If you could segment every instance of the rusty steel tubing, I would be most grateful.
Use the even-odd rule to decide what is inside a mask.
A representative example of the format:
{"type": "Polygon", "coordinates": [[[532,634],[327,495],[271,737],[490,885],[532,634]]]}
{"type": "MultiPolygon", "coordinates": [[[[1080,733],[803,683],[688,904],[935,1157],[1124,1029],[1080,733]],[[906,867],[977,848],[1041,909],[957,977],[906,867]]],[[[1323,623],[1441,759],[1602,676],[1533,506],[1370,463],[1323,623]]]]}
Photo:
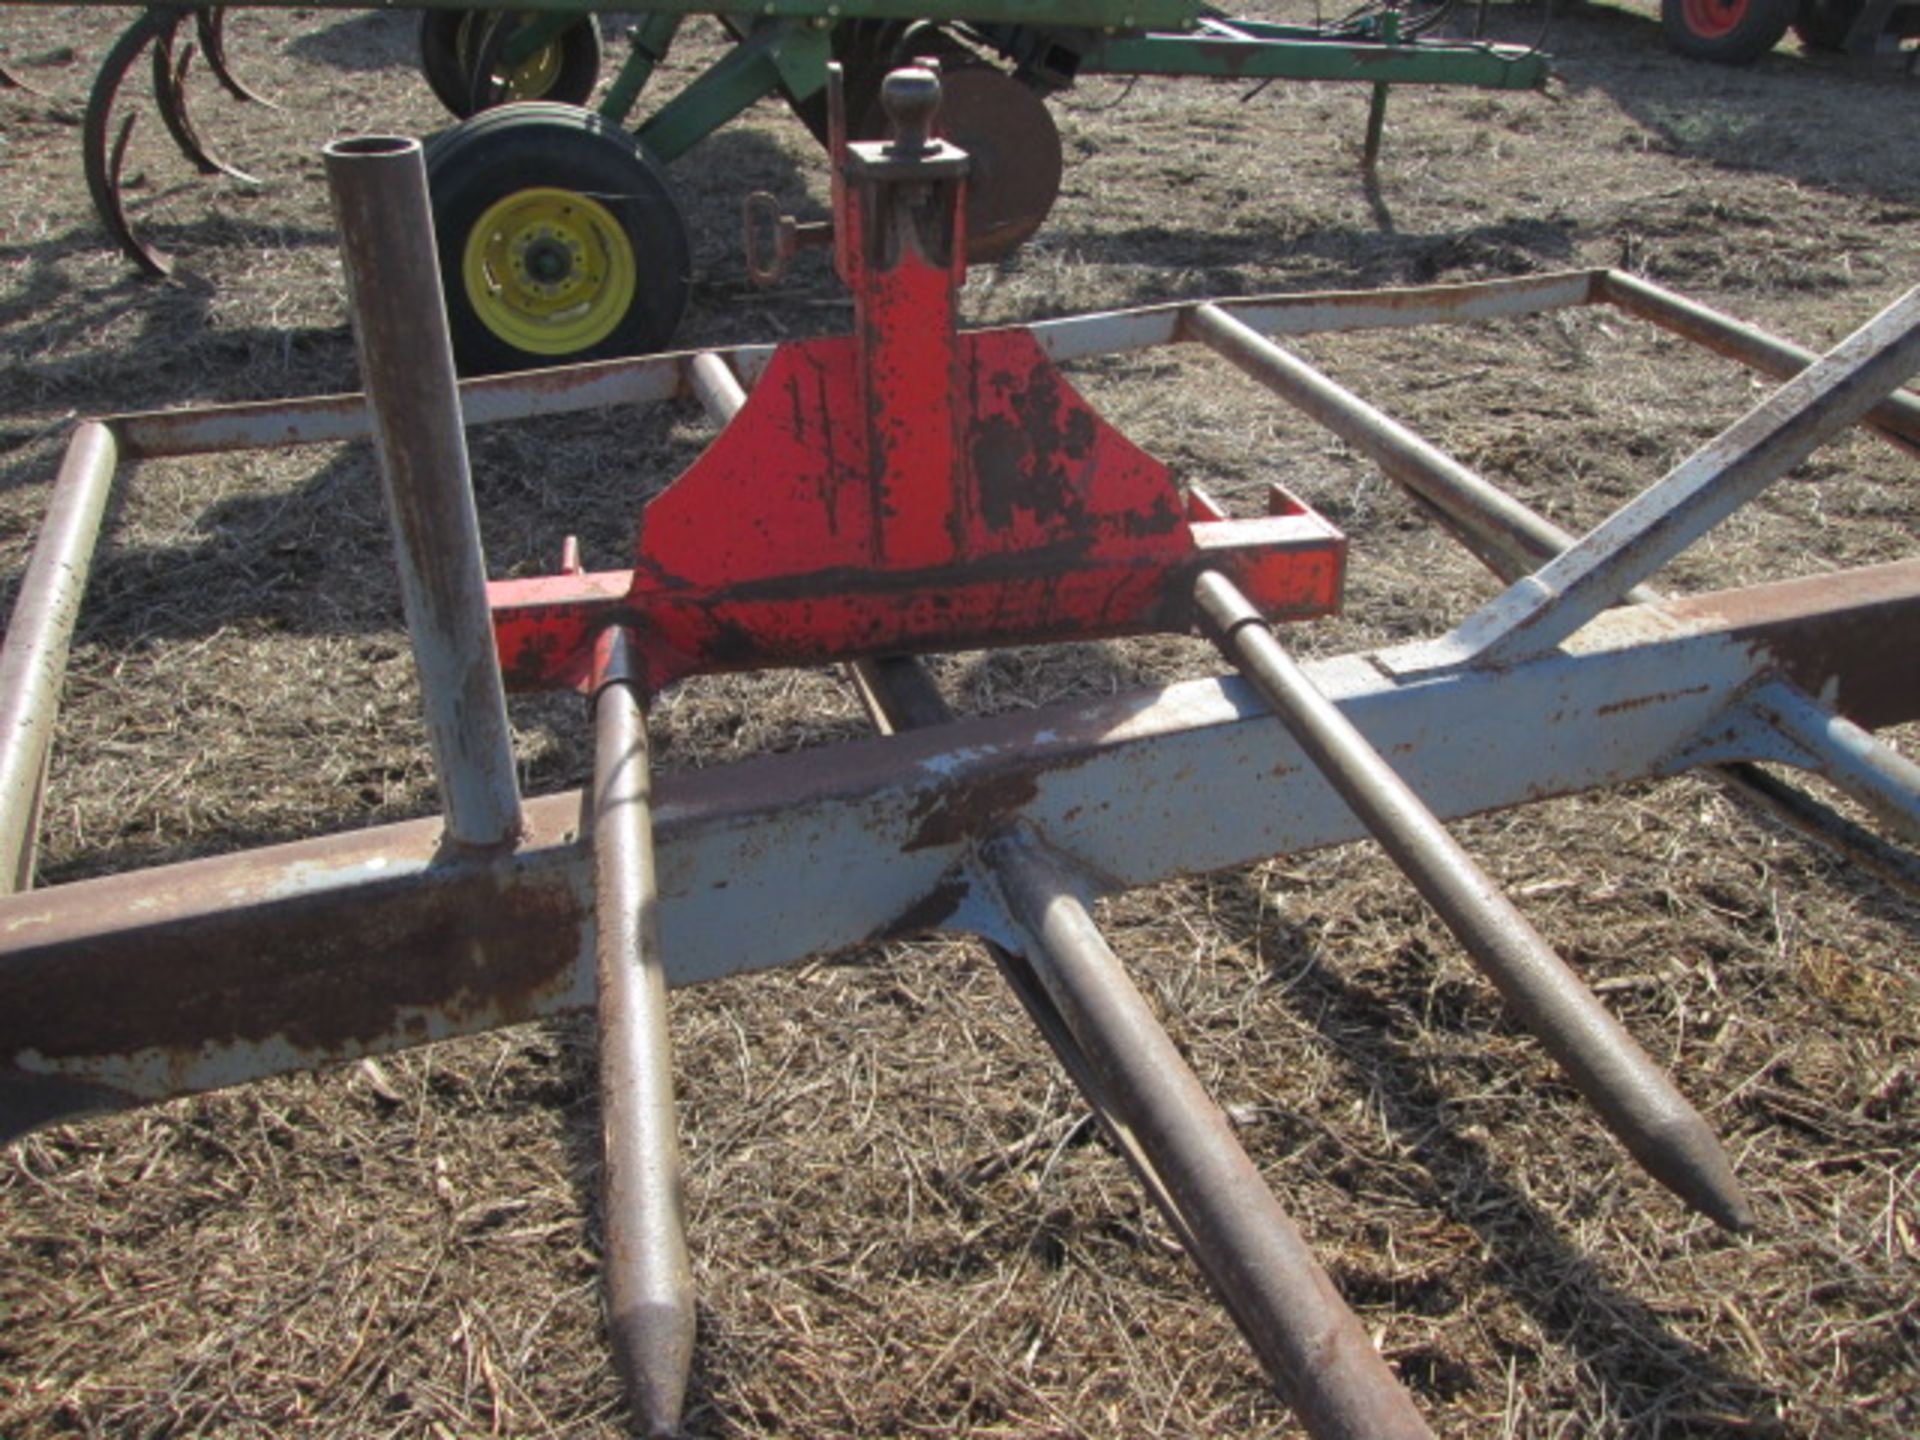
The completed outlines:
{"type": "Polygon", "coordinates": [[[372,136],[333,141],[323,150],[353,313],[356,341],[394,544],[404,610],[420,681],[428,736],[452,843],[477,850],[511,845],[520,830],[519,796],[504,692],[486,594],[486,579],[420,143],[409,138],[372,136]]]}
{"type": "Polygon", "coordinates": [[[598,637],[594,696],[595,766],[589,800],[595,877],[597,1017],[602,1135],[603,1264],[609,1332],[636,1428],[648,1437],[677,1435],[694,1351],[696,1310],[686,1231],[667,1017],[667,988],[658,935],[650,770],[640,667],[630,630],[612,626],[598,637]]]}
{"type": "Polygon", "coordinates": [[[1809,456],[1820,445],[1854,423],[1920,368],[1920,287],[1915,285],[1603,521],[1566,551],[1471,615],[1429,648],[1432,660],[1490,670],[1554,648],[1809,456]]]}
{"type": "MultiPolygon", "coordinates": [[[[1814,352],[1636,276],[1616,270],[1606,270],[1598,275],[1598,297],[1623,311],[1733,359],[1757,371],[1780,380],[1788,379],[1821,358],[1814,352]]],[[[1920,397],[1902,388],[1868,411],[1862,423],[1910,455],[1920,456],[1920,397]]]]}
{"type": "Polygon", "coordinates": [[[1310,365],[1214,303],[1197,305],[1185,318],[1185,328],[1192,337],[1271,390],[1375,462],[1391,478],[1438,512],[1451,528],[1457,520],[1470,526],[1455,533],[1493,569],[1504,563],[1528,571],[1544,555],[1558,554],[1574,537],[1503,492],[1407,428],[1366,403],[1310,365]]]}
{"type": "Polygon", "coordinates": [[[116,474],[119,441],[109,426],[91,420],[79,426],[67,448],[41,528],[28,561],[0,651],[0,894],[29,887],[44,779],[71,640],[116,474]]]}
{"type": "MultiPolygon", "coordinates": [[[[1188,319],[1192,334],[1375,462],[1434,515],[1501,580],[1511,583],[1571,547],[1576,538],[1398,423],[1297,356],[1215,306],[1202,305],[1188,319]]],[[[1715,767],[1710,772],[1734,793],[1911,894],[1915,882],[1912,865],[1812,797],[1796,792],[1751,764],[1737,762],[1715,767]]],[[[1791,374],[1816,357],[1637,279],[1608,271],[1600,280],[1610,297],[1642,314],[1639,306],[1665,305],[1702,326],[1723,325],[1745,337],[1737,342],[1779,347],[1772,360],[1748,362],[1771,373],[1791,374]]],[[[1659,601],[1659,591],[1642,583],[1624,597],[1641,604],[1659,601]]],[[[1709,344],[1706,335],[1676,324],[1671,328],[1709,344]]],[[[1729,343],[1715,346],[1748,360],[1729,343]]],[[[1897,394],[1889,404],[1897,409],[1906,402],[1897,394]]],[[[1884,420],[1885,406],[1871,415],[1884,420]]],[[[1919,406],[1911,417],[1920,428],[1919,406]]]]}
{"type": "MultiPolygon", "coordinates": [[[[1038,950],[1026,956],[984,938],[981,943],[1143,1187],[1249,1343],[1276,1388],[1291,1397],[1299,1387],[1299,1346],[1271,1323],[1275,1309],[1289,1307],[1300,1284],[1316,1302],[1325,1293],[1299,1264],[1297,1231],[1257,1174],[1248,1182],[1246,1167],[1234,1166],[1224,1183],[1198,1179],[1187,1155],[1170,1153],[1157,1135],[1141,1133],[1139,1094],[1115,1087],[1116,1067],[1102,1049],[1114,1036],[1084,1020],[1076,1030],[1046,980],[1048,962],[1038,950]],[[1195,1186],[1201,1187],[1202,1206],[1246,1217],[1244,1223],[1256,1230],[1279,1219],[1280,1233],[1263,1235],[1252,1265],[1234,1245],[1238,1237],[1193,1211],[1195,1186]]],[[[873,718],[885,733],[947,723],[955,718],[923,665],[908,656],[854,662],[850,669],[873,718]]],[[[1213,1154],[1223,1144],[1239,1147],[1224,1119],[1181,1059],[1158,1050],[1141,1063],[1171,1065],[1162,1073],[1184,1075],[1183,1093],[1191,1106],[1180,1131],[1198,1137],[1189,1144],[1213,1154]]],[[[1109,1009],[1131,1025],[1154,1023],[1133,987],[1102,941],[1101,950],[1078,971],[1085,984],[1109,991],[1109,1009]]],[[[979,857],[995,876],[1023,861],[983,846],[979,857]]],[[[1053,886],[1063,903],[1079,904],[1069,891],[1053,886]]],[[[1335,1399],[1335,1409],[1352,1409],[1346,1401],[1335,1399]]],[[[1046,876],[1034,871],[1034,882],[1046,884],[1046,876]]],[[[1304,1265],[1319,1270],[1309,1254],[1304,1265]]]]}
{"type": "Polygon", "coordinates": [[[1026,827],[1010,825],[984,840],[978,850],[1013,922],[1030,938],[1027,958],[1098,1075],[1109,1099],[1148,1155],[1201,1250],[1223,1262],[1214,1277],[1286,1400],[1316,1440],[1392,1440],[1432,1433],[1233,1133],[1230,1126],[1124,971],[1062,869],[1026,827]]]}
{"type": "MultiPolygon", "coordinates": [[[[1173,1231],[1239,1323],[1251,1335],[1250,1321],[1234,1309],[1234,1295],[1217,1275],[1217,1259],[1202,1249],[1147,1153],[1110,1100],[1097,1068],[1087,1056],[1025,957],[981,936],[979,941],[1107,1133],[1173,1231]]],[[[885,735],[946,724],[956,719],[926,667],[912,656],[894,656],[855,660],[847,667],[873,723],[885,735]]]]}
{"type": "Polygon", "coordinates": [[[1316,687],[1273,635],[1264,619],[1225,576],[1206,570],[1196,581],[1195,598],[1211,637],[1272,708],[1303,750],[1492,980],[1518,1019],[1536,1036],[1640,1164],[1684,1201],[1730,1231],[1751,1228],[1754,1216],[1722,1147],[1707,1123],[1341,711],[1316,687]]]}

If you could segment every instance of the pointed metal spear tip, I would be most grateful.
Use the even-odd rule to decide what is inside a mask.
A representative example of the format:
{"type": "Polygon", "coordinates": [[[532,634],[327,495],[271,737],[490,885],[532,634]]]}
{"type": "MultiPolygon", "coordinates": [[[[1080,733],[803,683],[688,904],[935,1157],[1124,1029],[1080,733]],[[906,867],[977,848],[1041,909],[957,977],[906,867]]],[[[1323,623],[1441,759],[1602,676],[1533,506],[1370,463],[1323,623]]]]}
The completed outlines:
{"type": "Polygon", "coordinates": [[[627,1392],[633,1432],[650,1440],[678,1440],[693,1356],[695,1322],[693,1306],[659,1302],[636,1305],[609,1318],[613,1352],[627,1392]]]}
{"type": "Polygon", "coordinates": [[[1691,1108],[1643,1131],[1646,1138],[1643,1147],[1631,1147],[1647,1172],[1691,1207],[1731,1233],[1750,1232],[1757,1224],[1754,1210],[1737,1179],[1722,1144],[1704,1118],[1691,1108]]]}

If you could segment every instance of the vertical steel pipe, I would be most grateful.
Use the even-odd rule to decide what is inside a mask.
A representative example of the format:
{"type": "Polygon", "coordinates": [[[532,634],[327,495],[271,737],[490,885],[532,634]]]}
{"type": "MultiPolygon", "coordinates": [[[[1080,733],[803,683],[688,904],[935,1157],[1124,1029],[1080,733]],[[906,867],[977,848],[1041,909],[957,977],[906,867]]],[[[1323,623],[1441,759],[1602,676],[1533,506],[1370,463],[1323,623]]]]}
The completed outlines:
{"type": "Polygon", "coordinates": [[[0,894],[29,887],[43,783],[71,639],[116,474],[117,438],[106,425],[89,421],[78,428],[68,446],[0,647],[0,894]]]}
{"type": "Polygon", "coordinates": [[[1318,691],[1239,590],[1217,572],[1207,571],[1196,582],[1195,598],[1209,630],[1222,650],[1274,710],[1301,747],[1493,981],[1517,1017],[1534,1033],[1643,1168],[1691,1205],[1730,1230],[1749,1229],[1754,1218],[1722,1147],[1705,1121],[1336,706],[1318,691]]]}
{"type": "Polygon", "coordinates": [[[657,931],[657,897],[650,800],[650,770],[640,671],[630,631],[613,626],[597,638],[594,699],[595,763],[590,803],[596,891],[597,1014],[603,1145],[602,1182],[605,1284],[610,1335],[636,1427],[648,1437],[677,1435],[694,1350],[696,1310],[687,1244],[667,1018],[667,990],[657,931]]]}
{"type": "Polygon", "coordinates": [[[1022,827],[1009,827],[984,840],[979,850],[1010,916],[1029,939],[1027,954],[1042,984],[1097,1073],[1107,1096],[1146,1151],[1202,1250],[1224,1262],[1216,1280],[1233,1298],[1230,1307],[1266,1363],[1283,1397],[1317,1440],[1390,1440],[1431,1435],[1428,1427],[1237,1140],[1228,1124],[1133,985],[1052,857],[1022,827]]]}
{"type": "Polygon", "coordinates": [[[443,801],[449,841],[465,847],[492,848],[512,843],[520,831],[519,798],[503,688],[486,597],[486,579],[420,144],[404,137],[365,137],[332,142],[324,152],[353,312],[355,335],[393,538],[402,598],[422,691],[428,736],[443,801]]]}

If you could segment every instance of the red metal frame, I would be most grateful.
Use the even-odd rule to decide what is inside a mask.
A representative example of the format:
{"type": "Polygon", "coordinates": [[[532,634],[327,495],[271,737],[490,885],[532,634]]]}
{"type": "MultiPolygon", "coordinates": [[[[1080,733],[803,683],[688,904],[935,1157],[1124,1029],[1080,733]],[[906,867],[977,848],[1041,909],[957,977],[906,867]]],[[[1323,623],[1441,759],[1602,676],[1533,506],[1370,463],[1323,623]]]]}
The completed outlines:
{"type": "Polygon", "coordinates": [[[1024,328],[958,332],[955,297],[964,274],[964,154],[907,128],[891,143],[839,144],[835,178],[836,265],[856,299],[853,334],[780,346],[740,412],[693,466],[644,508],[634,570],[495,582],[489,593],[506,682],[519,690],[583,685],[595,631],[617,622],[638,632],[650,689],[695,673],[823,663],[880,654],[1078,639],[1191,628],[1193,576],[1205,567],[1224,571],[1272,619],[1312,618],[1339,608],[1346,541],[1330,524],[1276,486],[1265,519],[1231,520],[1200,492],[1177,488],[1166,469],[1098,417],[1024,328]]]}

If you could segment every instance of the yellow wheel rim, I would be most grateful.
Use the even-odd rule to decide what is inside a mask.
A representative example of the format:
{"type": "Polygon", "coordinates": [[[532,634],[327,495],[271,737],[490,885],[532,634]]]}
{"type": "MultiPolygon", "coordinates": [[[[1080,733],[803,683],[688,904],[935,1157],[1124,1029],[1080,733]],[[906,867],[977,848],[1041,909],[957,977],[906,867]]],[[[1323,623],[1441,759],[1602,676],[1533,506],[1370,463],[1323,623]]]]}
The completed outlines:
{"type": "Polygon", "coordinates": [[[486,327],[524,353],[564,356],[588,349],[610,335],[630,309],[636,293],[637,260],[628,234],[600,202],[578,192],[536,187],[516,192],[491,205],[470,230],[464,250],[462,278],[472,309],[486,327]]]}
{"type": "MultiPolygon", "coordinates": [[[[514,101],[539,99],[547,95],[556,81],[563,62],[564,39],[556,38],[515,67],[503,77],[509,98],[514,101]]],[[[527,12],[520,17],[522,24],[531,24],[539,18],[537,12],[527,12]]]]}
{"type": "MultiPolygon", "coordinates": [[[[564,61],[564,38],[556,38],[515,67],[490,78],[503,87],[508,101],[538,100],[545,97],[555,84],[564,61]]],[[[456,37],[456,50],[462,69],[471,72],[476,23],[481,17],[479,12],[472,12],[463,18],[456,37]]],[[[519,17],[523,25],[539,19],[538,12],[527,12],[519,17]]]]}
{"type": "Polygon", "coordinates": [[[541,99],[550,92],[556,81],[562,62],[562,44],[557,41],[543,47],[511,72],[507,79],[507,88],[512,100],[541,99]]]}

